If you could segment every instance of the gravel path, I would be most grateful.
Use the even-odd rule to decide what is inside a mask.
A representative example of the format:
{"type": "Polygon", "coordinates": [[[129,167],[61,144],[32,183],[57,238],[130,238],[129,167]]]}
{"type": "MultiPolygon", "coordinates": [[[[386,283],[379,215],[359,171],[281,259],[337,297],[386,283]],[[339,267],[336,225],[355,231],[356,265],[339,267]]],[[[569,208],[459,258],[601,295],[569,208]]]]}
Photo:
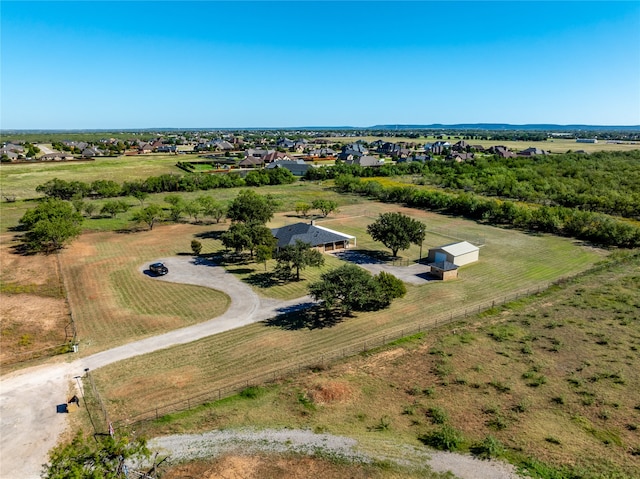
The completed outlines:
{"type": "Polygon", "coordinates": [[[229,453],[247,455],[255,453],[281,453],[290,452],[302,454],[328,454],[356,462],[369,463],[375,460],[391,460],[407,465],[422,466],[427,464],[436,472],[450,472],[462,479],[516,479],[520,478],[512,465],[495,461],[483,461],[467,455],[413,448],[401,452],[402,459],[376,456],[375,458],[359,450],[355,439],[327,434],[316,434],[308,430],[290,429],[279,430],[273,429],[261,430],[242,429],[234,430],[213,431],[201,434],[172,435],[154,438],[150,442],[150,446],[162,454],[171,456],[171,461],[178,462],[187,460],[215,457],[229,453]]]}

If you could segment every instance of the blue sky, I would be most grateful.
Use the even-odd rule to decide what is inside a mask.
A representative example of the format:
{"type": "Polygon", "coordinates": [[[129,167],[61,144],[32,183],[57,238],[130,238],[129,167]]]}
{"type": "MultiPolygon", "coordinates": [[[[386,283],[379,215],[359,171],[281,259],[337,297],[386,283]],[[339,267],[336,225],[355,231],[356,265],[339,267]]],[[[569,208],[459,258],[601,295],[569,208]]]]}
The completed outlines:
{"type": "Polygon", "coordinates": [[[239,2],[101,2],[1,1],[0,129],[178,128],[271,127],[498,122],[619,125],[640,125],[640,1],[603,2],[577,1],[419,2],[239,2]]]}

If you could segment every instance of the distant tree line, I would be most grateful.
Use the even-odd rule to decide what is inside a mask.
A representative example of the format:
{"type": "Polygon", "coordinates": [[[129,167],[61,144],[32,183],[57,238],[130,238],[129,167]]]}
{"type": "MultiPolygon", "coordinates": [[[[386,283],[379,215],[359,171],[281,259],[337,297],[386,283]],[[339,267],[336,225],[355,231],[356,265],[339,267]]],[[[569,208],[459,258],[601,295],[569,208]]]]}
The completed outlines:
{"type": "Polygon", "coordinates": [[[414,162],[384,165],[378,168],[364,167],[342,163],[310,170],[305,175],[306,180],[318,180],[333,179],[344,174],[356,177],[387,177],[407,175],[420,176],[417,182],[450,189],[552,206],[561,206],[631,218],[640,218],[640,149],[628,152],[600,152],[589,155],[571,153],[556,155],[530,157],[503,158],[493,155],[478,155],[477,159],[459,163],[442,161],[414,162]]]}
{"type": "Polygon", "coordinates": [[[365,181],[351,175],[341,175],[335,181],[338,192],[354,193],[374,198],[381,201],[393,203],[400,203],[410,207],[423,208],[450,214],[458,215],[496,225],[511,225],[517,228],[572,237],[588,241],[603,246],[636,247],[640,246],[640,228],[631,222],[615,218],[605,214],[557,206],[541,206],[521,204],[508,200],[501,200],[483,197],[472,193],[449,192],[440,190],[429,190],[413,186],[385,187],[375,180],[365,181]]]}
{"type": "Polygon", "coordinates": [[[202,174],[198,173],[182,175],[174,174],[166,174],[150,177],[144,180],[125,182],[121,185],[112,180],[97,180],[91,183],[87,183],[79,181],[68,181],[56,178],[36,187],[36,191],[48,197],[69,200],[76,198],[109,198],[123,196],[134,196],[138,193],[189,192],[222,188],[286,184],[292,183],[296,179],[289,170],[282,168],[276,168],[248,173],[246,180],[236,173],[218,174],[202,174]]]}

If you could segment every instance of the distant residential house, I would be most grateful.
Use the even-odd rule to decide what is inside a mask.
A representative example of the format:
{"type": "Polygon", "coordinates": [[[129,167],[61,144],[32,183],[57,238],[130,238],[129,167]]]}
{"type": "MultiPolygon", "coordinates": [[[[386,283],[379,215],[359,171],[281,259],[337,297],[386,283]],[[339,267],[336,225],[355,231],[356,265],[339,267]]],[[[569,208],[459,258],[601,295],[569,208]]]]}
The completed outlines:
{"type": "Polygon", "coordinates": [[[473,159],[474,158],[474,154],[473,153],[469,153],[453,152],[447,156],[447,160],[448,160],[460,163],[461,162],[473,159]]]}
{"type": "Polygon", "coordinates": [[[23,146],[11,143],[7,143],[1,148],[0,149],[0,154],[7,154],[5,153],[12,152],[18,154],[23,154],[25,150],[23,146]]]}
{"type": "Polygon", "coordinates": [[[428,155],[422,154],[416,154],[403,158],[398,158],[397,163],[406,163],[417,162],[424,163],[432,160],[432,157],[428,155]]]}
{"type": "Polygon", "coordinates": [[[226,140],[220,139],[217,139],[213,140],[212,145],[215,149],[220,150],[226,151],[234,149],[234,145],[228,141],[226,140]]]}
{"type": "Polygon", "coordinates": [[[367,155],[344,161],[347,164],[351,164],[358,165],[364,167],[378,167],[383,165],[385,161],[375,157],[367,155]]]}
{"type": "Polygon", "coordinates": [[[247,157],[256,157],[261,158],[271,153],[275,153],[275,150],[261,149],[247,149],[245,153],[246,158],[247,157]]]}
{"type": "MultiPolygon", "coordinates": [[[[153,147],[151,144],[147,143],[141,143],[138,147],[138,153],[141,154],[145,154],[152,153],[153,151],[153,147]]],[[[83,151],[83,155],[84,157],[84,153],[83,151]]]]}
{"type": "Polygon", "coordinates": [[[261,157],[265,164],[266,164],[279,160],[291,160],[291,158],[285,153],[277,151],[271,151],[271,152],[261,157]]]}
{"type": "Polygon", "coordinates": [[[402,143],[397,144],[395,143],[386,142],[381,145],[377,150],[380,154],[387,155],[399,158],[406,158],[410,155],[411,151],[410,149],[406,148],[406,144],[402,143]]]}
{"type": "Polygon", "coordinates": [[[51,153],[45,154],[38,158],[39,160],[44,161],[62,161],[73,160],[74,158],[72,154],[64,152],[55,152],[51,153]]]}
{"type": "Polygon", "coordinates": [[[456,243],[453,243],[434,248],[429,249],[427,260],[428,263],[440,263],[445,261],[452,263],[457,266],[462,266],[479,260],[479,248],[476,246],[466,241],[456,243]]]}
{"type": "Polygon", "coordinates": [[[103,156],[103,152],[97,148],[93,147],[86,147],[82,152],[82,157],[90,157],[103,156]]]}
{"type": "Polygon", "coordinates": [[[462,152],[466,152],[470,147],[470,146],[466,141],[462,140],[454,144],[451,148],[453,151],[462,152]]]}
{"type": "Polygon", "coordinates": [[[6,156],[6,158],[10,161],[14,161],[18,159],[19,155],[19,154],[13,151],[9,150],[1,149],[0,152],[0,156],[6,156]]]}
{"type": "Polygon", "coordinates": [[[335,156],[337,152],[334,150],[330,148],[316,148],[318,149],[313,149],[309,151],[308,155],[314,157],[331,157],[335,156]]]}
{"type": "Polygon", "coordinates": [[[485,150],[485,148],[481,145],[477,144],[475,145],[471,145],[471,148],[476,151],[479,152],[484,152],[485,150]]]}
{"type": "Polygon", "coordinates": [[[429,152],[436,155],[441,155],[445,153],[452,145],[447,141],[437,141],[433,143],[429,143],[425,144],[425,151],[429,152]]]}
{"type": "Polygon", "coordinates": [[[238,163],[238,166],[244,168],[251,167],[249,168],[261,167],[265,164],[263,158],[252,156],[248,156],[238,163]]]}
{"type": "Polygon", "coordinates": [[[285,137],[286,138],[279,139],[276,144],[278,147],[287,149],[294,148],[296,144],[296,142],[285,137]]]}
{"type": "Polygon", "coordinates": [[[266,169],[280,168],[284,168],[288,170],[295,176],[304,176],[309,169],[314,167],[303,160],[276,160],[266,165],[266,169]]]}
{"type": "Polygon", "coordinates": [[[174,153],[178,150],[176,145],[164,145],[164,144],[156,148],[156,151],[160,153],[174,153]]]}
{"type": "Polygon", "coordinates": [[[344,150],[339,153],[337,158],[342,161],[349,162],[364,156],[364,154],[358,151],[354,150],[344,150]]]}
{"type": "Polygon", "coordinates": [[[356,237],[349,235],[317,225],[312,220],[311,224],[302,222],[273,229],[271,231],[277,242],[278,249],[291,245],[295,245],[297,239],[298,240],[311,245],[311,247],[316,248],[323,252],[350,248],[352,240],[355,247],[356,243],[356,237]]]}
{"type": "Polygon", "coordinates": [[[516,154],[510,151],[507,147],[498,145],[499,146],[494,146],[490,147],[487,151],[498,156],[502,158],[509,158],[517,156],[516,154]]]}
{"type": "Polygon", "coordinates": [[[368,149],[363,143],[359,142],[355,142],[355,143],[348,144],[344,146],[343,145],[342,151],[354,151],[360,153],[361,155],[365,155],[369,153],[368,149]]]}
{"type": "Polygon", "coordinates": [[[546,155],[549,153],[548,152],[544,150],[540,149],[536,147],[531,147],[526,149],[519,152],[518,151],[518,156],[529,156],[546,155]]]}

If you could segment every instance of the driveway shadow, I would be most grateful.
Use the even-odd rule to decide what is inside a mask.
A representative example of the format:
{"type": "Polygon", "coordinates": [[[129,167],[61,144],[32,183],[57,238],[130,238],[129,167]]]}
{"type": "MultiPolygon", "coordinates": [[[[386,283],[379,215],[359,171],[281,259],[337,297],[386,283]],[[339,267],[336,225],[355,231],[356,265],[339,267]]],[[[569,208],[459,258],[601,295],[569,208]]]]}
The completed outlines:
{"type": "Polygon", "coordinates": [[[384,263],[387,258],[383,253],[361,250],[349,249],[334,253],[334,256],[345,261],[360,265],[371,264],[379,264],[384,263]]]}

